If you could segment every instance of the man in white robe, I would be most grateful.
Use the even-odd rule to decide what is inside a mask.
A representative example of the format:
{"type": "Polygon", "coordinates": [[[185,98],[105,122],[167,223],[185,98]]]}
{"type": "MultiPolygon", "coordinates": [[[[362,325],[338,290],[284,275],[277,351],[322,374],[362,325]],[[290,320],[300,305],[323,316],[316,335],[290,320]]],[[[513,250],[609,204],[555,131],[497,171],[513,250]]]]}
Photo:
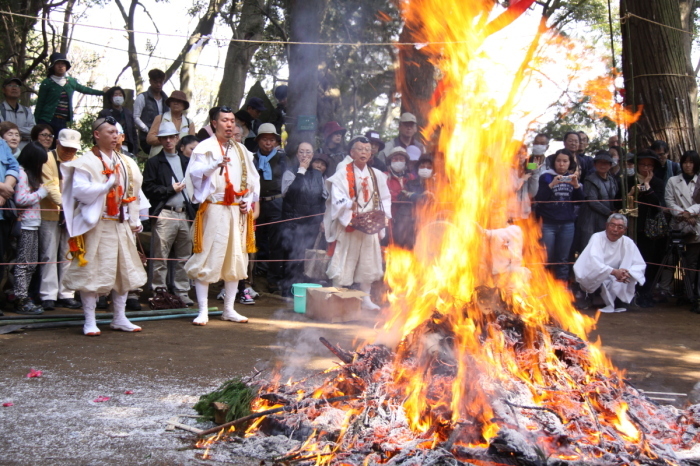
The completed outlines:
{"type": "Polygon", "coordinates": [[[142,178],[138,165],[130,158],[121,155],[114,150],[117,144],[118,134],[115,118],[98,118],[92,125],[96,146],[76,160],[62,163],[60,167],[63,177],[62,199],[72,258],[61,281],[66,288],[80,292],[85,317],[84,334],[92,337],[101,334],[95,320],[95,309],[98,295],[112,292],[113,318],[110,328],[127,332],[139,332],[141,328],[131,323],[124,314],[128,292],[145,284],[147,277],[136,248],[135,235],[143,229],[139,216],[142,178]]]}
{"type": "Polygon", "coordinates": [[[247,278],[248,259],[247,238],[250,225],[248,215],[252,210],[252,203],[258,201],[260,190],[259,174],[253,163],[253,156],[244,146],[233,139],[235,117],[230,107],[221,107],[211,122],[216,134],[197,145],[193,152],[185,176],[188,192],[192,193],[193,201],[200,204],[193,232],[194,252],[184,267],[189,277],[194,280],[199,310],[199,314],[192,324],[202,326],[208,324],[208,294],[209,284],[224,279],[226,292],[222,320],[244,323],[249,319],[233,310],[239,280],[247,278]],[[226,196],[227,186],[230,191],[230,199],[226,196]]]}
{"type": "Polygon", "coordinates": [[[627,228],[627,219],[624,215],[614,213],[608,218],[605,231],[594,233],[588,244],[577,260],[573,267],[577,281],[585,292],[591,293],[600,288],[605,307],[599,310],[603,312],[623,312],[627,310],[626,306],[634,297],[636,284],[644,285],[646,264],[634,242],[625,235],[627,228]]]}
{"type": "Polygon", "coordinates": [[[326,273],[336,287],[348,287],[355,283],[359,285],[360,290],[368,294],[363,299],[363,309],[375,311],[380,307],[373,303],[369,295],[372,283],[383,278],[383,267],[379,236],[384,237],[385,229],[376,234],[366,234],[354,229],[350,225],[355,213],[368,212],[382,208],[387,218],[391,218],[391,195],[388,188],[386,175],[367,165],[371,155],[371,144],[365,137],[352,139],[349,146],[352,163],[339,165],[334,175],[326,181],[329,196],[324,217],[324,226],[326,239],[329,244],[335,243],[333,254],[326,273]],[[369,169],[374,173],[375,185],[369,169]],[[351,188],[351,178],[355,179],[351,188]]]}

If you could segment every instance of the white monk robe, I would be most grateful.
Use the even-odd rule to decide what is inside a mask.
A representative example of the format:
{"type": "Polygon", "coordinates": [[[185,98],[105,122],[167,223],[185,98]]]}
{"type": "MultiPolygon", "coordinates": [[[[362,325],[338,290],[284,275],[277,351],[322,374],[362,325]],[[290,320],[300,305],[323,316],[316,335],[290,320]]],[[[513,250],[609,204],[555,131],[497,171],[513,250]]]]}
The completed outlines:
{"type": "MultiPolygon", "coordinates": [[[[218,165],[223,159],[222,149],[216,137],[212,136],[198,144],[193,152],[185,176],[188,192],[192,194],[193,201],[200,204],[207,200],[211,202],[203,216],[203,241],[201,253],[194,253],[185,265],[185,270],[190,278],[205,283],[213,283],[223,279],[226,282],[236,282],[247,277],[248,257],[246,246],[247,218],[241,215],[239,205],[228,206],[215,203],[223,201],[226,184],[224,175],[218,165]]],[[[250,209],[253,202],[258,200],[260,191],[259,174],[254,165],[252,155],[242,144],[234,142],[242,153],[233,146],[228,150],[228,168],[229,178],[236,192],[241,192],[242,174],[241,153],[247,168],[247,194],[235,198],[235,203],[246,202],[250,209]]]]}
{"type": "Polygon", "coordinates": [[[484,230],[484,232],[489,239],[490,252],[491,256],[491,272],[493,276],[495,286],[507,291],[511,291],[519,285],[528,283],[531,277],[531,271],[523,266],[523,233],[521,228],[516,225],[509,225],[508,227],[499,229],[484,230]]]}
{"type": "MultiPolygon", "coordinates": [[[[383,268],[380,244],[380,234],[384,235],[385,229],[378,234],[368,235],[359,231],[346,232],[346,228],[352,219],[352,207],[354,199],[350,197],[346,166],[339,164],[339,169],[326,181],[329,197],[326,202],[326,211],[324,215],[324,224],[326,239],[329,243],[336,241],[336,247],[326,273],[336,287],[348,287],[354,283],[369,284],[383,278],[383,268]]],[[[375,209],[373,198],[374,188],[368,169],[374,170],[379,191],[378,196],[387,218],[391,218],[391,195],[388,189],[386,175],[379,171],[368,166],[361,170],[353,164],[359,212],[369,212],[375,209]],[[362,189],[362,181],[367,180],[369,200],[365,201],[362,189]]]]}
{"type": "Polygon", "coordinates": [[[123,223],[116,217],[109,217],[106,212],[106,196],[112,185],[107,183],[107,176],[101,173],[104,169],[102,162],[91,151],[74,160],[60,164],[63,175],[63,189],[62,196],[67,229],[70,237],[83,235],[85,246],[85,255],[86,265],[80,267],[75,257],[68,266],[62,281],[67,288],[72,290],[102,294],[108,293],[113,290],[120,295],[146,284],[147,276],[137,251],[133,229],[141,226],[139,215],[140,205],[142,176],[138,166],[131,158],[124,156],[118,157],[114,151],[111,159],[101,152],[102,158],[112,170],[116,161],[120,166],[120,181],[124,194],[124,198],[128,196],[130,182],[136,201],[123,204],[123,223]]]}
{"type": "Polygon", "coordinates": [[[615,297],[625,303],[630,303],[634,296],[636,284],[644,285],[646,264],[634,242],[628,236],[623,236],[618,240],[613,242],[608,239],[605,231],[593,234],[588,244],[573,266],[576,280],[584,291],[591,293],[601,287],[601,296],[608,308],[614,308],[615,297]],[[611,272],[615,269],[627,269],[631,276],[629,283],[618,282],[611,272]]]}

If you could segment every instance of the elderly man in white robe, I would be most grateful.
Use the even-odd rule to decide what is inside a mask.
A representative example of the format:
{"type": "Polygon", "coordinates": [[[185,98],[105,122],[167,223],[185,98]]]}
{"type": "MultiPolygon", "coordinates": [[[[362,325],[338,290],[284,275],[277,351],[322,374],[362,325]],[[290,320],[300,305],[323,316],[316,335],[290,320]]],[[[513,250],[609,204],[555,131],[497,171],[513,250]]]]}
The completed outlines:
{"type": "Polygon", "coordinates": [[[371,301],[370,294],[372,283],[383,278],[383,265],[379,239],[385,235],[385,228],[374,234],[367,234],[354,228],[351,224],[358,213],[366,213],[383,209],[385,225],[387,218],[391,218],[391,197],[387,184],[387,178],[385,174],[367,165],[371,155],[371,142],[363,137],[353,138],[349,146],[352,162],[339,165],[335,174],[326,181],[329,194],[324,217],[324,228],[327,242],[334,251],[326,273],[336,287],[348,287],[357,282],[361,291],[368,293],[363,299],[362,307],[367,310],[376,311],[381,309],[371,301]]]}
{"type": "Polygon", "coordinates": [[[614,213],[609,216],[604,231],[593,234],[588,244],[577,260],[573,267],[577,282],[585,292],[592,293],[599,289],[605,305],[600,311],[606,313],[626,311],[628,305],[634,297],[636,284],[643,285],[645,281],[644,273],[646,268],[646,264],[634,242],[625,235],[627,228],[627,218],[620,214],[614,213]]]}
{"type": "Polygon", "coordinates": [[[193,254],[185,265],[185,271],[195,284],[199,313],[192,324],[202,326],[208,324],[208,285],[223,279],[225,283],[225,296],[222,320],[244,323],[249,319],[233,310],[239,280],[247,278],[248,252],[254,252],[252,203],[258,201],[260,190],[259,174],[253,163],[253,156],[244,146],[234,140],[235,117],[231,108],[223,106],[213,116],[211,123],[215,131],[215,135],[198,144],[193,151],[185,177],[187,188],[195,202],[200,204],[193,231],[193,254]]]}
{"type": "Polygon", "coordinates": [[[117,121],[112,117],[98,118],[92,125],[95,145],[92,149],[73,161],[62,163],[60,167],[63,177],[62,199],[72,259],[65,272],[62,283],[66,288],[80,292],[85,318],[83,330],[85,335],[96,336],[101,334],[94,317],[98,295],[112,292],[113,319],[110,325],[111,329],[129,332],[139,332],[141,328],[133,324],[126,318],[125,309],[128,292],[145,284],[148,279],[136,248],[135,235],[143,229],[139,216],[142,178],[138,165],[130,158],[119,154],[115,149],[118,139],[117,121]]]}

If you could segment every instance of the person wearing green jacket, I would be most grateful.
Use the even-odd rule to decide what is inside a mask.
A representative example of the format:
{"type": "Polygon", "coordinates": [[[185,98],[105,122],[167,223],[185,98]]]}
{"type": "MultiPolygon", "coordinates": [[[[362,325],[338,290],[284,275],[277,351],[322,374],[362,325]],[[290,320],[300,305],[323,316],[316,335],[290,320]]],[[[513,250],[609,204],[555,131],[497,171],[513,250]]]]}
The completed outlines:
{"type": "Polygon", "coordinates": [[[49,124],[54,129],[54,134],[58,134],[62,129],[66,128],[68,123],[72,121],[73,116],[72,101],[72,96],[75,91],[85,94],[94,95],[104,95],[103,91],[90,88],[82,85],[74,78],[66,76],[67,71],[72,67],[65,54],[56,52],[51,55],[48,76],[40,85],[35,112],[36,122],[49,124]]]}

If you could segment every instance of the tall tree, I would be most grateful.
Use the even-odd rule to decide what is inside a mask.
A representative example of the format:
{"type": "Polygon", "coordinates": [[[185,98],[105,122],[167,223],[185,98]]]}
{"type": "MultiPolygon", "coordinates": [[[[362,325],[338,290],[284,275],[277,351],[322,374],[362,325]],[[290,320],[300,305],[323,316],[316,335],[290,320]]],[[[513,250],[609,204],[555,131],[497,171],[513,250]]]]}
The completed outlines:
{"type": "Polygon", "coordinates": [[[24,81],[30,81],[33,73],[43,65],[44,60],[48,57],[50,41],[49,37],[50,33],[47,29],[47,19],[51,11],[65,4],[67,0],[0,0],[0,10],[11,14],[3,14],[0,20],[0,67],[4,74],[18,77],[24,81]],[[41,40],[37,40],[37,34],[33,29],[41,17],[41,40]]]}
{"type": "Polygon", "coordinates": [[[633,151],[647,147],[654,140],[664,140],[670,145],[672,157],[676,159],[685,151],[697,148],[698,135],[697,126],[697,88],[688,39],[692,32],[688,29],[692,21],[682,21],[681,9],[679,0],[621,0],[620,13],[625,20],[622,27],[623,49],[623,67],[626,93],[625,98],[626,104],[633,107],[644,106],[641,118],[630,127],[630,144],[633,151]]]}
{"type": "MultiPolygon", "coordinates": [[[[225,0],[209,0],[207,7],[202,9],[195,7],[189,11],[190,16],[194,16],[203,11],[196,26],[185,43],[178,56],[165,71],[167,82],[176,72],[186,61],[181,77],[181,89],[190,94],[189,86],[196,67],[196,63],[201,53],[202,48],[208,43],[210,34],[212,33],[216,18],[225,0]]],[[[136,34],[134,26],[138,6],[151,20],[156,32],[158,32],[158,26],[143,3],[139,0],[132,0],[127,10],[122,0],[115,0],[124,21],[128,39],[128,62],[126,68],[131,68],[137,94],[144,91],[144,83],[139,58],[136,46],[136,34]]],[[[152,53],[155,47],[151,47],[152,53]]]]}
{"type": "MultiPolygon", "coordinates": [[[[289,67],[288,114],[286,120],[287,131],[290,135],[290,147],[295,147],[301,142],[315,142],[315,134],[317,127],[317,110],[319,49],[318,45],[295,44],[290,46],[289,57],[289,67]]],[[[290,38],[292,42],[319,42],[320,32],[320,18],[325,5],[325,0],[288,0],[288,11],[290,27],[290,38]]]]}
{"type": "Polygon", "coordinates": [[[266,14],[266,5],[264,0],[242,0],[242,2],[232,2],[228,14],[224,15],[224,20],[231,27],[234,40],[229,44],[224,65],[224,77],[219,88],[218,101],[220,105],[227,105],[238,108],[245,90],[245,83],[251,61],[260,44],[255,42],[239,42],[240,40],[247,41],[253,41],[260,40],[265,26],[266,14]],[[240,3],[240,11],[236,8],[240,3]]]}

